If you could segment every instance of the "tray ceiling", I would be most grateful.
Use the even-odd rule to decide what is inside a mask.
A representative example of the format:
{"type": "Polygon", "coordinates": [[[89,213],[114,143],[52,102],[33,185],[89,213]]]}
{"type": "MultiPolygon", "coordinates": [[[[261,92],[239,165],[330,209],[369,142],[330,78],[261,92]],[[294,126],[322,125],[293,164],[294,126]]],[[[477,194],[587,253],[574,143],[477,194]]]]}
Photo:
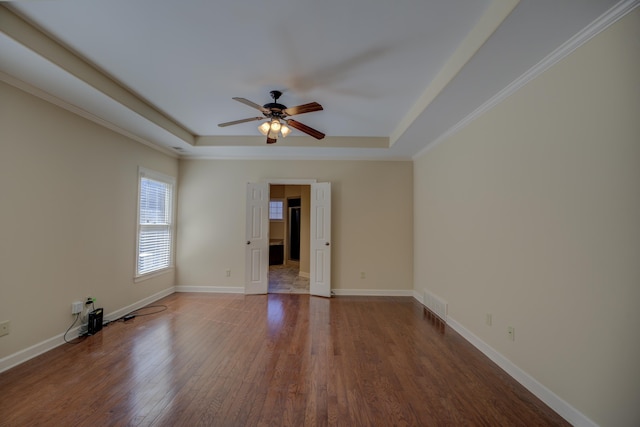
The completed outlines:
{"type": "Polygon", "coordinates": [[[457,126],[462,120],[615,5],[615,1],[456,0],[387,2],[356,0],[316,2],[309,0],[248,0],[229,2],[146,0],[129,1],[63,0],[52,2],[7,2],[0,6],[0,78],[145,143],[184,157],[254,158],[322,158],[409,159],[457,126]],[[295,117],[300,121],[327,134],[320,142],[298,131],[268,147],[255,122],[220,128],[218,123],[255,116],[257,111],[230,98],[243,97],[262,105],[270,101],[269,90],[282,90],[279,102],[291,106],[317,101],[325,110],[295,117]]]}

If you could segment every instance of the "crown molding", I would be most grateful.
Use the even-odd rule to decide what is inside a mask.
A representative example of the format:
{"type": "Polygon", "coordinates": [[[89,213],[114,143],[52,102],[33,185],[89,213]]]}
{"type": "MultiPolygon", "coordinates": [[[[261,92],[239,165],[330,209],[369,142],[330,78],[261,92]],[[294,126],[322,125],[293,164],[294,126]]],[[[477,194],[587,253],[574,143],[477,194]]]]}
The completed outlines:
{"type": "Polygon", "coordinates": [[[492,0],[489,6],[474,27],[466,36],[455,51],[418,99],[390,136],[389,141],[391,146],[395,144],[409,127],[448,85],[511,13],[520,2],[520,0],[492,0]]]}
{"type": "Polygon", "coordinates": [[[577,49],[640,5],[640,0],[622,0],[543,59],[479,107],[426,146],[411,158],[417,159],[441,143],[502,102],[557,63],[565,58],[577,49]]]}
{"type": "Polygon", "coordinates": [[[140,96],[100,69],[94,64],[79,55],[26,20],[12,9],[10,5],[0,5],[0,31],[16,42],[35,53],[66,72],[170,133],[190,145],[194,144],[194,135],[183,126],[158,109],[140,96]]]}
{"type": "Polygon", "coordinates": [[[0,70],[0,81],[1,81],[20,90],[43,100],[108,129],[171,157],[178,158],[178,154],[164,147],[149,141],[120,127],[109,121],[105,120],[74,105],[62,100],[56,96],[44,91],[5,73],[0,70]]]}

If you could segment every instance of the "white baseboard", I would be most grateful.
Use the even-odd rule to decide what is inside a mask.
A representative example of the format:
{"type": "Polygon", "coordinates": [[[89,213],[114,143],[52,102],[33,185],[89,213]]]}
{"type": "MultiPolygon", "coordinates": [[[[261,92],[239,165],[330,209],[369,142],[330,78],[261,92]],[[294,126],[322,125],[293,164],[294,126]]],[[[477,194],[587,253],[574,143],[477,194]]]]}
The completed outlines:
{"type": "Polygon", "coordinates": [[[175,289],[176,292],[189,292],[212,293],[225,293],[244,294],[245,292],[244,287],[232,287],[210,286],[176,286],[175,289]]]}
{"type": "Polygon", "coordinates": [[[337,296],[414,296],[414,290],[390,290],[368,289],[331,289],[332,293],[337,296]]]}
{"type": "Polygon", "coordinates": [[[299,271],[299,273],[298,273],[300,277],[306,278],[310,278],[311,277],[309,272],[305,272],[299,271]]]}
{"type": "Polygon", "coordinates": [[[576,427],[598,427],[597,424],[536,380],[474,334],[449,316],[446,324],[453,329],[495,363],[513,378],[566,420],[576,427]]]}
{"type": "MultiPolygon", "coordinates": [[[[53,337],[32,346],[0,359],[0,372],[5,371],[52,349],[64,343],[63,334],[60,334],[53,337]]],[[[69,332],[68,336],[71,338],[76,338],[79,326],[69,332]]]]}
{"type": "MultiPolygon", "coordinates": [[[[340,296],[414,296],[414,290],[388,290],[366,289],[331,289],[333,295],[340,296]]],[[[242,287],[201,286],[175,286],[175,292],[188,292],[211,293],[225,293],[244,294],[244,288],[242,287]]]]}
{"type": "MultiPolygon", "coordinates": [[[[53,349],[65,343],[64,338],[64,332],[34,345],[0,359],[0,373],[53,349]]],[[[105,316],[105,321],[118,318],[130,312],[143,307],[149,304],[175,292],[173,286],[126,307],[110,313],[105,316]]],[[[69,340],[77,338],[81,326],[80,325],[68,331],[67,338],[69,340]]]]}
{"type": "Polygon", "coordinates": [[[105,315],[104,320],[107,321],[112,321],[120,318],[132,312],[148,305],[175,292],[175,287],[171,287],[152,295],[120,309],[109,313],[105,315]]]}
{"type": "Polygon", "coordinates": [[[412,296],[419,302],[424,305],[424,293],[416,290],[413,290],[412,296]]]}
{"type": "MultiPolygon", "coordinates": [[[[447,324],[517,381],[560,415],[576,427],[599,427],[593,421],[551,391],[460,324],[449,316],[447,324]]],[[[110,320],[117,319],[129,313],[145,306],[175,292],[237,293],[244,293],[244,288],[239,287],[197,286],[178,286],[168,288],[128,306],[107,314],[104,319],[110,320]]],[[[0,373],[27,361],[64,343],[64,332],[25,349],[0,359],[0,373]]],[[[422,304],[422,294],[414,290],[341,289],[333,289],[332,292],[336,295],[349,296],[412,296],[422,304]]],[[[69,331],[69,340],[77,337],[79,326],[69,331]]]]}

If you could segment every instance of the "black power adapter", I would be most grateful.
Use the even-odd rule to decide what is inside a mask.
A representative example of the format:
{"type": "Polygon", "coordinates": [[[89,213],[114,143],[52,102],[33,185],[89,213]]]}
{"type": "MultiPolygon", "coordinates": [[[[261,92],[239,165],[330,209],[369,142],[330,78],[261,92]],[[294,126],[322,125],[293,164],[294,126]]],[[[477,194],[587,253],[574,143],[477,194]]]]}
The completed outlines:
{"type": "Polygon", "coordinates": [[[93,335],[101,330],[103,326],[103,308],[98,308],[88,313],[88,322],[87,335],[93,335]]]}

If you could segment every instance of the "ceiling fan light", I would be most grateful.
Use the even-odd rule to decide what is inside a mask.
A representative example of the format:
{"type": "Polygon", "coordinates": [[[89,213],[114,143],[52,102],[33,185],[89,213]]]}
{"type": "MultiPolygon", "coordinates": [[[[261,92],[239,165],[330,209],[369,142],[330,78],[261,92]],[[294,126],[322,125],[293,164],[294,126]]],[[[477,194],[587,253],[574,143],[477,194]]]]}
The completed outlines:
{"type": "Polygon", "coordinates": [[[269,132],[271,128],[270,123],[268,122],[263,122],[258,128],[261,134],[266,136],[269,132]]]}
{"type": "Polygon", "coordinates": [[[271,123],[271,130],[272,130],[277,133],[281,129],[281,125],[278,119],[273,119],[271,123]]]}
{"type": "Polygon", "coordinates": [[[281,134],[283,138],[287,137],[291,131],[291,129],[285,125],[282,125],[281,129],[280,130],[281,134]]]}
{"type": "Polygon", "coordinates": [[[268,131],[267,137],[274,140],[277,140],[278,136],[278,132],[277,132],[272,129],[268,131]]]}

